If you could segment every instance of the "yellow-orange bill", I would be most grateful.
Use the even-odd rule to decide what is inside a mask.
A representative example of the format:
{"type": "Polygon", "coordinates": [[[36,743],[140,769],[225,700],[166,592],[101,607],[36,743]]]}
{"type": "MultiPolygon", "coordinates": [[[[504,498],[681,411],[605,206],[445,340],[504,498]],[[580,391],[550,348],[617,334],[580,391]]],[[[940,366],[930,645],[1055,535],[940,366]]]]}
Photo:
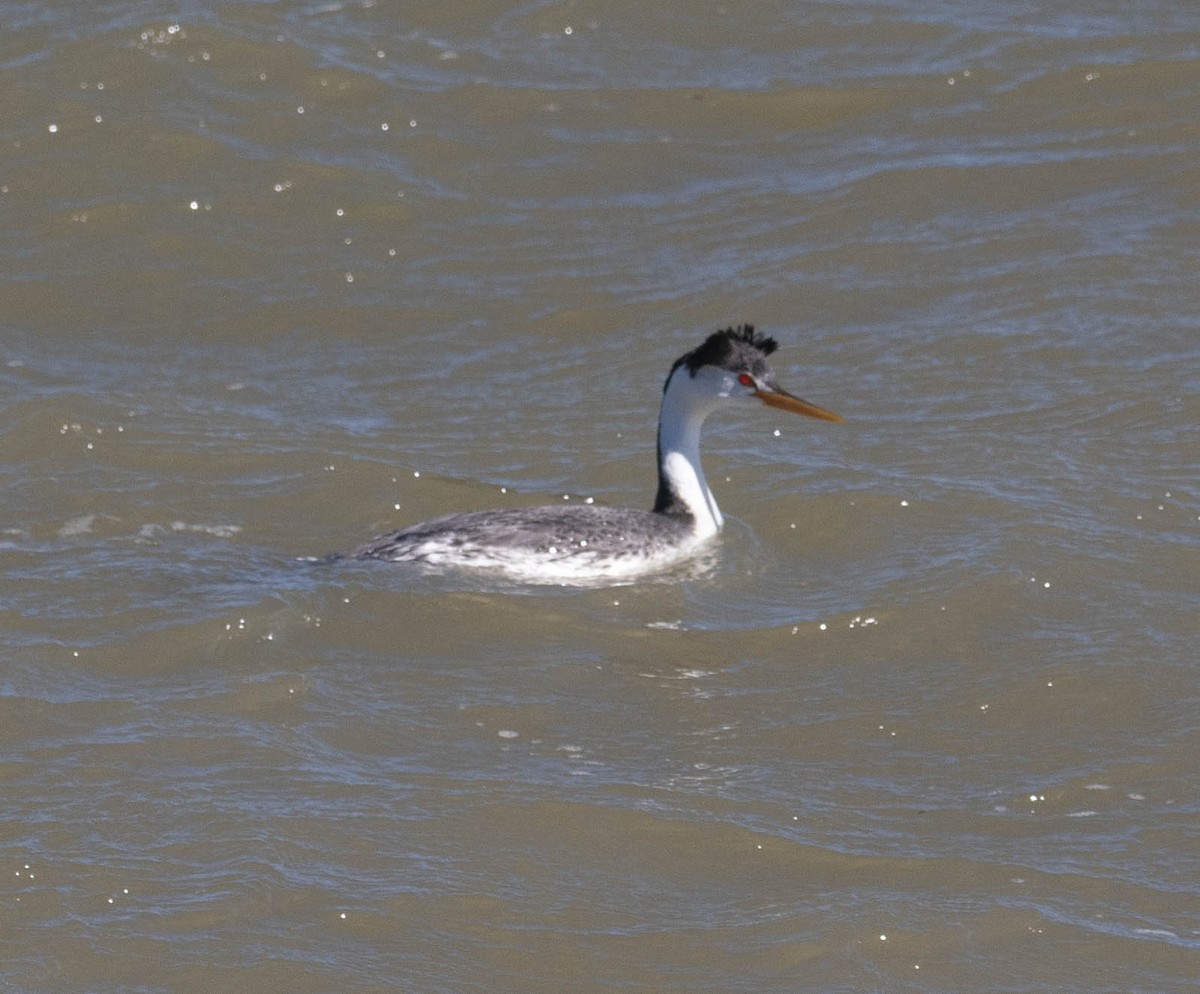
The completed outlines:
{"type": "Polygon", "coordinates": [[[842,422],[843,418],[832,412],[793,395],[781,389],[773,390],[755,390],[753,394],[768,406],[819,419],[834,422],[842,422]]]}

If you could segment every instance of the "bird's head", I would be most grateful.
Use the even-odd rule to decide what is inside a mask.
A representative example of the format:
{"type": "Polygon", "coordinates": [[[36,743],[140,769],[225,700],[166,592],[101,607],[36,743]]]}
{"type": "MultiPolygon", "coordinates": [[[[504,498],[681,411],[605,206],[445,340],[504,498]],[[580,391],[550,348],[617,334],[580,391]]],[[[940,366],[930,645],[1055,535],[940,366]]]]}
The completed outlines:
{"type": "Polygon", "coordinates": [[[778,348],[775,339],[755,333],[753,325],[742,325],[713,333],[700,345],[674,362],[663,391],[671,390],[673,381],[677,381],[677,387],[685,387],[692,403],[709,410],[728,402],[741,403],[761,403],[767,406],[827,421],[838,422],[843,420],[840,416],[791,394],[777,384],[774,372],[766,358],[778,348]]]}

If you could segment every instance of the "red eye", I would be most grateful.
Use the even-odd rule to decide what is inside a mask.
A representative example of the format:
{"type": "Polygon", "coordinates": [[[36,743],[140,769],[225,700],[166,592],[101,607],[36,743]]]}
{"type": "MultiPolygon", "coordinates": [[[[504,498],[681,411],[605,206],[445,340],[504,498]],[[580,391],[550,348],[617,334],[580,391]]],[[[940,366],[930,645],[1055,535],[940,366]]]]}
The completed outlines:
{"type": "Polygon", "coordinates": [[[750,387],[755,386],[755,382],[752,376],[746,373],[741,373],[738,378],[738,382],[743,386],[750,387]]]}

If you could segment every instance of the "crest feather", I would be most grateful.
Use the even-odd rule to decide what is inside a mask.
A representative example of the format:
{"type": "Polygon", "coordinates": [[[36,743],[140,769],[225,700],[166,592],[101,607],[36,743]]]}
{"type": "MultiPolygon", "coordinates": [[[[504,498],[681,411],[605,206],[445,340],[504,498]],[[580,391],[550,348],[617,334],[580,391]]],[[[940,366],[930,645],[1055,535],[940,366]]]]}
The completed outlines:
{"type": "Polygon", "coordinates": [[[778,344],[773,338],[756,332],[753,324],[742,324],[714,332],[699,346],[676,361],[671,370],[672,375],[681,364],[686,366],[691,376],[704,366],[756,368],[765,365],[765,358],[777,350],[778,344]]]}
{"type": "Polygon", "coordinates": [[[778,343],[772,338],[760,333],[756,333],[753,324],[745,324],[735,327],[731,327],[715,333],[713,337],[725,335],[730,339],[743,342],[756,348],[765,356],[772,354],[778,347],[778,343]]]}

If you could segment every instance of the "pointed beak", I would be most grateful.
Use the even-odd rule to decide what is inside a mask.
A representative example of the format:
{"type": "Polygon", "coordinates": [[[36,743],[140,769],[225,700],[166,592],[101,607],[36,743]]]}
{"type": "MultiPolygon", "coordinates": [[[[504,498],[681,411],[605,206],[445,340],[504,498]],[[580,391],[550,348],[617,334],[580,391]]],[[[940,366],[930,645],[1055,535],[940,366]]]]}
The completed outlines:
{"type": "Polygon", "coordinates": [[[767,406],[831,422],[842,422],[843,418],[832,412],[795,396],[780,388],[754,390],[753,394],[767,406]]]}

